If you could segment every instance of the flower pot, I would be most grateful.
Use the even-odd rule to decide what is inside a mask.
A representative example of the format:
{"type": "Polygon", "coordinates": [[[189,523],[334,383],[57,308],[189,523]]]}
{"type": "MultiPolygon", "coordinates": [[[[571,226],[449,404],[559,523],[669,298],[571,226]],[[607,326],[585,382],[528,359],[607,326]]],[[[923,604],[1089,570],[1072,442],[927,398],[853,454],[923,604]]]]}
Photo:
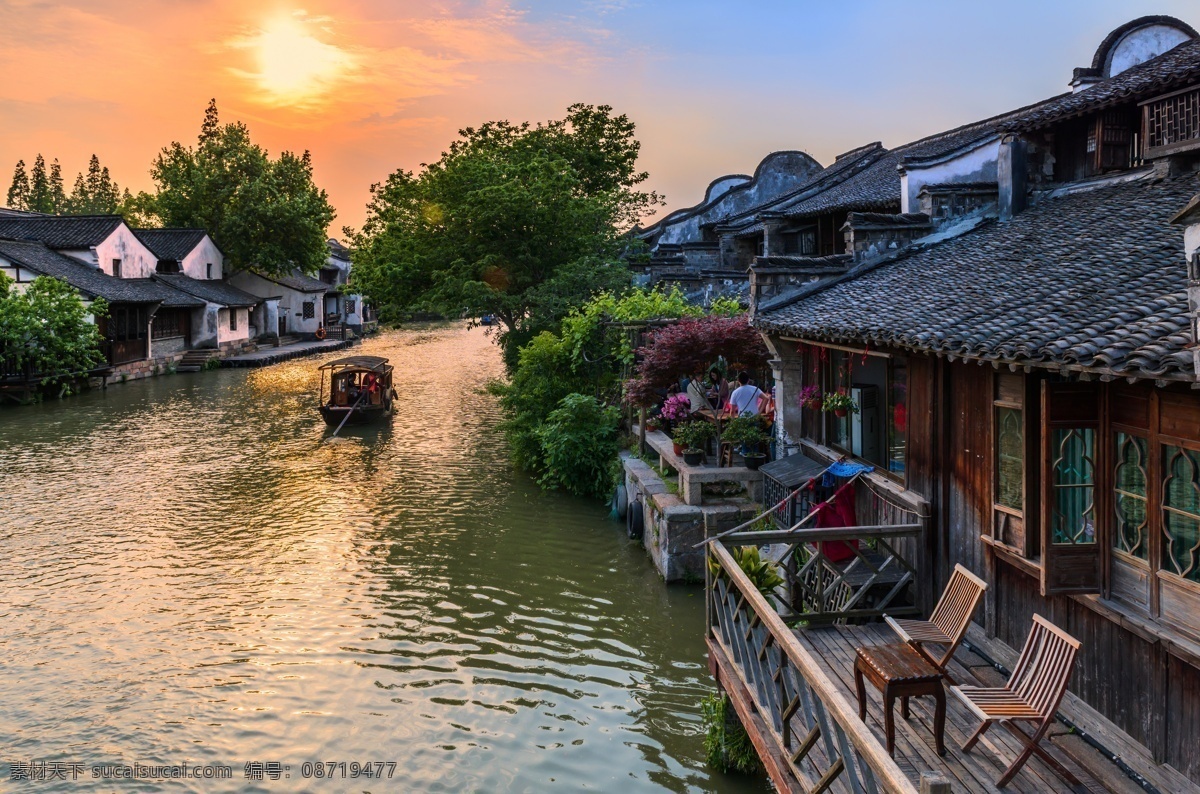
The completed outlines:
{"type": "Polygon", "coordinates": [[[684,454],[683,448],[681,444],[677,442],[673,442],[673,451],[676,456],[680,456],[684,454]]]}
{"type": "Polygon", "coordinates": [[[702,450],[696,449],[688,449],[683,452],[684,463],[691,466],[696,466],[700,465],[703,459],[704,453],[702,450]]]}
{"type": "Polygon", "coordinates": [[[842,418],[846,417],[848,412],[847,409],[841,408],[837,409],[834,409],[834,413],[836,417],[842,418]]]}
{"type": "Polygon", "coordinates": [[[744,456],[743,455],[745,467],[751,470],[757,470],[766,463],[767,457],[764,453],[752,453],[744,456]]]}

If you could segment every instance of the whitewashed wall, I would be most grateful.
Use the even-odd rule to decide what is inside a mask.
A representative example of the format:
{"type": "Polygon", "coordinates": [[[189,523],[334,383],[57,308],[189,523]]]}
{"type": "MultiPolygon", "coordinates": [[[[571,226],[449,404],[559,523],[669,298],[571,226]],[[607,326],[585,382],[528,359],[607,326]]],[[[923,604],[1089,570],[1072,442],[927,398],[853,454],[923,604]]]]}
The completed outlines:
{"type": "Polygon", "coordinates": [[[210,238],[206,235],[202,240],[184,259],[181,264],[182,272],[192,278],[201,280],[210,278],[218,280],[224,278],[224,259],[223,255],[210,238]],[[212,270],[211,275],[208,274],[207,264],[212,264],[212,270]]]}

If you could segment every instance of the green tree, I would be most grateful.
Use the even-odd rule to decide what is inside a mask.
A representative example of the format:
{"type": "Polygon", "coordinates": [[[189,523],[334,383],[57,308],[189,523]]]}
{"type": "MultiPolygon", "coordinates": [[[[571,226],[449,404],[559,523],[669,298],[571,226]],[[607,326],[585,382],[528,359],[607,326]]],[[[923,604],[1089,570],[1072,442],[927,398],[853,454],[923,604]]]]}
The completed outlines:
{"type": "Polygon", "coordinates": [[[203,227],[226,254],[226,263],[233,271],[251,267],[267,273],[284,273],[295,267],[312,273],[325,262],[327,230],[335,215],[326,193],[313,183],[311,156],[306,152],[299,156],[286,151],[273,161],[265,150],[252,142],[248,127],[242,123],[220,124],[215,99],[208,105],[196,148],[175,142],[163,149],[153,162],[151,173],[157,188],[151,204],[137,199],[138,211],[153,216],[164,225],[203,227]]]}
{"type": "Polygon", "coordinates": [[[503,324],[500,340],[511,368],[516,363],[516,351],[541,331],[555,329],[559,320],[591,293],[629,283],[620,258],[624,243],[619,235],[660,198],[636,188],[648,177],[635,169],[639,147],[633,123],[607,106],[572,105],[564,118],[535,126],[496,121],[463,130],[437,162],[424,166],[419,175],[400,170],[372,188],[367,220],[359,233],[347,230],[354,252],[356,286],[385,313],[430,307],[450,314],[495,315],[503,324]]]}
{"type": "Polygon", "coordinates": [[[51,213],[55,211],[50,181],[43,156],[39,153],[36,157],[30,176],[30,188],[26,202],[26,209],[34,212],[51,213]]]}
{"type": "Polygon", "coordinates": [[[10,279],[0,274],[0,369],[39,374],[44,385],[67,381],[104,363],[99,332],[91,318],[106,315],[107,307],[104,301],[99,299],[88,305],[83,302],[75,289],[61,280],[43,276],[36,278],[22,293],[15,290],[10,279]]]}
{"type": "Polygon", "coordinates": [[[56,157],[50,165],[49,184],[50,202],[53,207],[52,212],[57,214],[66,211],[67,207],[67,197],[65,192],[61,166],[56,157]]]}
{"type": "Polygon", "coordinates": [[[77,175],[71,194],[66,203],[71,214],[112,214],[117,213],[121,204],[121,194],[119,186],[111,178],[108,168],[101,165],[97,155],[93,154],[90,159],[86,177],[81,173],[77,175]]]}
{"type": "Polygon", "coordinates": [[[25,168],[24,160],[18,160],[14,170],[13,180],[7,193],[7,206],[13,209],[23,210],[27,209],[30,189],[29,178],[25,168]]]}

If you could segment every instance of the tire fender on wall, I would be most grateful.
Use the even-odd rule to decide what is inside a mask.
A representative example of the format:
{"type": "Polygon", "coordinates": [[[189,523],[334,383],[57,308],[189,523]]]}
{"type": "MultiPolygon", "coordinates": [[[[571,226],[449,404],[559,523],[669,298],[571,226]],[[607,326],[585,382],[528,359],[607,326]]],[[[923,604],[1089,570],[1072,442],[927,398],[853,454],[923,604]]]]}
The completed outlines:
{"type": "Polygon", "coordinates": [[[632,539],[639,539],[643,537],[645,526],[644,528],[643,506],[641,501],[635,498],[631,500],[628,506],[626,520],[628,537],[632,539]]]}

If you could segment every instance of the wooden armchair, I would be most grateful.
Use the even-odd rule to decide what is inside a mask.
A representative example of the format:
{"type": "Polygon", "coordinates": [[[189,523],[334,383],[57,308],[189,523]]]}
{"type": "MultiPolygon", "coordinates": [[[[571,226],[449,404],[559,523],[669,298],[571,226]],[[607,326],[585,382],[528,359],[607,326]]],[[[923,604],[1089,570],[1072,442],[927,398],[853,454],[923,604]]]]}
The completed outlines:
{"type": "Polygon", "coordinates": [[[898,620],[885,615],[885,621],[904,641],[912,645],[935,666],[951,684],[955,683],[947,672],[947,667],[957,648],[964,638],[978,604],[988,584],[958,563],[951,576],[947,586],[928,620],[898,620]],[[944,645],[945,649],[939,657],[923,646],[927,643],[944,645]]]}
{"type": "Polygon", "coordinates": [[[962,747],[968,752],[994,722],[1002,722],[1025,746],[995,785],[1001,788],[1006,786],[1031,756],[1035,753],[1073,786],[1080,786],[1079,779],[1038,744],[1054,720],[1057,709],[1065,693],[1080,642],[1046,620],[1036,613],[1033,617],[1033,626],[1009,681],[1003,688],[963,687],[954,686],[950,689],[983,722],[962,747]],[[1034,722],[1036,727],[1032,737],[1014,725],[1018,721],[1034,722]]]}

